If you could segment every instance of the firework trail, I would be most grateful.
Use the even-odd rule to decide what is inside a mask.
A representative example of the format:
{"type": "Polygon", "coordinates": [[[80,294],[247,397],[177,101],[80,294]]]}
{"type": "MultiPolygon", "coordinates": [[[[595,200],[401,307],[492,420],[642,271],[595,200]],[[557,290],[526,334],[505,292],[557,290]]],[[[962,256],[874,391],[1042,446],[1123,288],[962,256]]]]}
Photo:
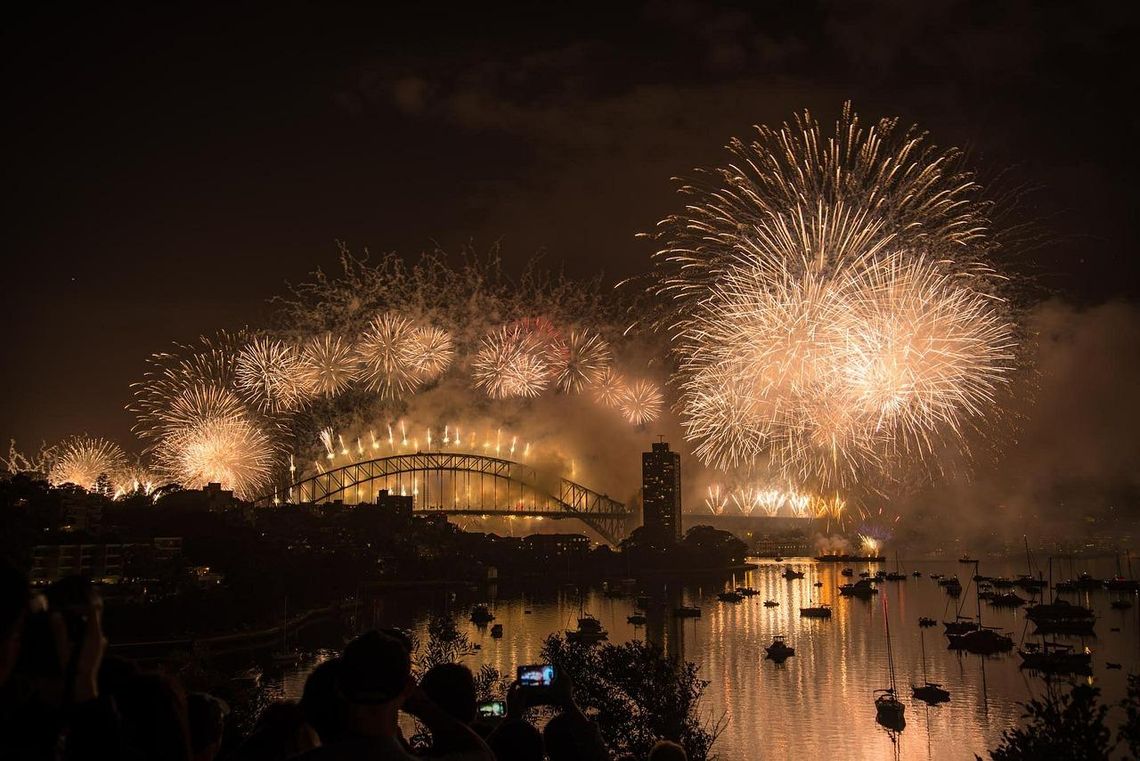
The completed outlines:
{"type": "Polygon", "coordinates": [[[119,446],[107,440],[80,435],[69,438],[56,447],[54,461],[49,473],[48,481],[55,487],[69,482],[88,490],[103,488],[101,481],[105,479],[108,492],[112,491],[116,481],[127,466],[127,458],[119,446]]]}
{"type": "Polygon", "coordinates": [[[707,488],[705,501],[705,505],[711,514],[718,516],[722,515],[726,510],[728,503],[728,498],[722,494],[720,485],[712,485],[707,488]]]}
{"type": "Polygon", "coordinates": [[[900,131],[891,119],[866,128],[846,109],[832,137],[824,137],[818,124],[807,114],[781,129],[759,128],[754,143],[732,142],[733,164],[708,174],[706,185],[681,189],[691,197],[685,213],[662,222],[663,247],[656,255],[656,293],[672,297],[676,311],[669,317],[679,369],[680,409],[687,436],[701,460],[720,468],[766,467],[791,481],[842,485],[868,474],[887,474],[908,458],[924,461],[946,445],[964,448],[964,430],[981,421],[1014,367],[1014,330],[1000,291],[1001,279],[986,262],[994,245],[979,188],[962,168],[959,153],[934,149],[917,130],[900,131]]]}
{"type": "Polygon", "coordinates": [[[325,332],[306,341],[301,350],[300,356],[303,367],[303,382],[316,394],[330,397],[342,393],[357,379],[359,370],[359,358],[354,347],[348,342],[330,332],[325,332]]]}

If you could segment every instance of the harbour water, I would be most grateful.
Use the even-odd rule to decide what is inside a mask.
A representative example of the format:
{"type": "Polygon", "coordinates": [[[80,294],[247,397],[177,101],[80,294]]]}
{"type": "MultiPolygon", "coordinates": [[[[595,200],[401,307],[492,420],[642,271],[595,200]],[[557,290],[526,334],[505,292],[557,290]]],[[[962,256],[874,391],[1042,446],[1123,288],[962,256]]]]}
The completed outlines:
{"type": "MultiPolygon", "coordinates": [[[[574,627],[580,606],[600,619],[612,643],[648,638],[698,664],[707,685],[702,708],[708,722],[725,722],[714,750],[722,760],[806,758],[869,759],[973,759],[998,745],[1002,732],[1018,723],[1024,701],[1045,691],[1044,678],[1021,669],[1017,652],[986,658],[948,650],[941,621],[953,617],[960,602],[965,616],[975,614],[974,587],[967,588],[956,603],[928,574],[958,575],[965,587],[975,569],[955,561],[901,561],[907,580],[879,583],[881,593],[866,600],[839,597],[840,572],[847,564],[857,572],[895,565],[817,563],[805,557],[785,560],[806,577],[788,581],[780,575],[784,564],[758,559],[759,568],[731,578],[635,585],[652,596],[647,626],[633,626],[625,620],[635,607],[634,596],[614,597],[597,588],[579,590],[571,587],[510,593],[495,591],[387,593],[363,603],[373,620],[414,630],[423,638],[430,615],[449,610],[480,649],[464,661],[473,668],[489,662],[508,675],[519,665],[538,661],[545,637],[574,627]],[[872,691],[889,686],[884,611],[889,619],[900,694],[906,706],[906,728],[895,735],[877,724],[872,691]],[[932,708],[910,697],[910,685],[923,683],[920,635],[925,638],[928,678],[951,691],[951,702],[932,708]],[[471,603],[487,600],[504,631],[501,640],[467,620],[471,603]],[[784,635],[796,654],[780,666],[764,659],[764,649],[778,633],[784,635]],[[800,617],[799,607],[821,602],[833,605],[833,618],[814,620],[800,617]],[[734,586],[751,586],[759,593],[736,603],[718,601],[717,593],[734,586]],[[671,610],[677,604],[700,606],[699,619],[676,619],[671,610]],[[917,625],[920,615],[938,619],[938,625],[921,631],[917,625]],[[778,601],[778,607],[764,607],[767,599],[778,601]]],[[[1107,703],[1123,697],[1127,674],[1140,671],[1140,601],[1127,611],[1109,607],[1120,594],[1095,590],[1065,595],[1096,611],[1096,636],[1059,638],[1079,648],[1087,646],[1093,653],[1092,677],[1077,677],[1099,686],[1107,703]],[[1108,669],[1106,663],[1121,663],[1122,669],[1108,669]]],[[[316,626],[300,633],[300,644],[315,656],[284,672],[267,669],[264,684],[271,695],[297,698],[312,666],[341,646],[334,633],[316,626]]],[[[1004,628],[1017,642],[1038,640],[1022,609],[995,608],[982,602],[983,623],[1004,628]]],[[[1011,576],[1025,571],[1025,560],[984,560],[981,574],[1011,576]]],[[[1078,561],[1075,570],[1106,578],[1116,572],[1113,560],[1078,561]]],[[[1120,715],[1115,709],[1109,717],[1114,726],[1120,715]]]]}

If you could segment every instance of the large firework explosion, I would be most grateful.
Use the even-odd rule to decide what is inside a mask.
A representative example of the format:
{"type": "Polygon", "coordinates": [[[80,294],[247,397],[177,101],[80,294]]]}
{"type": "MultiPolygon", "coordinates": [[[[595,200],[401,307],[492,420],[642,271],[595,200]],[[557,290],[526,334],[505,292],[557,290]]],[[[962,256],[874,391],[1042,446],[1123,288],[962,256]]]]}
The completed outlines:
{"type": "MultiPolygon", "coordinates": [[[[643,376],[645,366],[621,356],[631,339],[619,329],[624,308],[596,282],[581,283],[528,270],[519,280],[506,277],[496,258],[467,257],[459,267],[451,266],[440,253],[424,255],[414,266],[391,254],[374,262],[342,252],[342,276],[333,279],[320,272],[278,301],[278,327],[268,332],[225,333],[152,356],[146,378],[135,386],[137,430],[149,443],[160,474],[190,487],[217,480],[246,498],[264,496],[287,467],[290,479],[327,467],[329,459],[367,457],[380,452],[385,430],[391,446],[393,428],[422,395],[444,388],[451,405],[421,431],[400,432],[401,447],[475,447],[476,437],[469,433],[466,444],[452,424],[479,419],[488,431],[497,405],[516,420],[523,406],[546,396],[577,396],[605,400],[598,409],[637,428],[657,419],[664,405],[659,386],[643,376]]],[[[484,439],[481,448],[515,456],[530,446],[484,439]]]]}
{"type": "Polygon", "coordinates": [[[988,262],[995,244],[989,231],[988,206],[957,152],[936,149],[916,129],[902,130],[890,119],[865,128],[847,107],[830,137],[808,113],[779,129],[759,127],[754,142],[732,141],[733,163],[705,173],[701,184],[685,186],[686,211],[662,221],[654,291],[674,299],[669,321],[677,359],[681,420],[698,457],[717,468],[760,469],[793,482],[827,488],[890,475],[904,462],[926,461],[947,446],[962,446],[967,429],[984,416],[1013,368],[1014,329],[1000,294],[1001,279],[988,262]]]}

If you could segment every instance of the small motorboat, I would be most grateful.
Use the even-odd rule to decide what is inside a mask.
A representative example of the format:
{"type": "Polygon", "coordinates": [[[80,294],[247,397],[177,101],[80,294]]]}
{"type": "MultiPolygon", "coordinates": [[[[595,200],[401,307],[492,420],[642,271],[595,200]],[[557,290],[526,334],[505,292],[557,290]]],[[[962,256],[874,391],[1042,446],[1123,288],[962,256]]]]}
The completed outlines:
{"type": "Polygon", "coordinates": [[[854,583],[844,584],[839,587],[839,594],[846,597],[857,597],[865,599],[879,592],[872,581],[868,579],[862,579],[854,583]]]}
{"type": "Polygon", "coordinates": [[[764,601],[763,605],[768,608],[777,607],[779,606],[779,602],[769,599],[764,601]]]}
{"type": "Polygon", "coordinates": [[[699,607],[691,606],[680,606],[674,609],[674,613],[677,618],[697,618],[701,617],[701,610],[699,607]]]}
{"type": "Polygon", "coordinates": [[[490,610],[488,605],[484,604],[477,604],[472,607],[470,615],[470,620],[478,626],[485,625],[495,619],[494,615],[490,610]]]}
{"type": "Polygon", "coordinates": [[[944,574],[938,573],[929,573],[929,578],[936,581],[939,581],[944,578],[944,574]]]}
{"type": "Polygon", "coordinates": [[[935,619],[927,617],[919,617],[918,623],[921,628],[927,628],[935,626],[938,623],[935,619]]]}
{"type": "Polygon", "coordinates": [[[958,650],[965,650],[973,654],[984,655],[992,655],[1013,649],[1013,638],[991,628],[982,627],[975,630],[958,635],[949,635],[949,649],[958,650]]]}
{"type": "Polygon", "coordinates": [[[971,558],[968,553],[961,555],[958,562],[965,564],[972,564],[977,562],[976,558],[971,558]]]}
{"type": "Polygon", "coordinates": [[[1106,581],[1092,576],[1086,572],[1081,572],[1073,582],[1075,589],[1082,590],[1100,589],[1104,587],[1106,581]]]}
{"type": "Polygon", "coordinates": [[[490,630],[490,633],[492,637],[497,639],[503,637],[503,625],[500,623],[493,625],[490,630]]]}
{"type": "Polygon", "coordinates": [[[1015,585],[1027,592],[1037,591],[1046,587],[1047,583],[1044,579],[1036,578],[1027,574],[1023,574],[1016,577],[1014,581],[1015,585]]]}
{"type": "Polygon", "coordinates": [[[733,603],[739,603],[744,599],[743,595],[736,591],[724,591],[717,594],[719,601],[733,603]]]}
{"type": "Polygon", "coordinates": [[[737,593],[745,597],[750,597],[758,595],[760,593],[752,587],[737,587],[736,590],[737,593]]]}
{"type": "Polygon", "coordinates": [[[978,625],[974,619],[959,616],[953,621],[949,622],[943,621],[944,633],[948,636],[953,636],[960,635],[979,629],[978,625]]]}
{"type": "Polygon", "coordinates": [[[794,656],[795,652],[794,648],[787,645],[783,635],[775,635],[772,643],[766,649],[766,658],[770,659],[777,663],[782,663],[789,657],[794,656]]]}
{"type": "Polygon", "coordinates": [[[851,577],[855,574],[852,568],[845,568],[841,570],[841,575],[845,577],[851,577]]]}
{"type": "Polygon", "coordinates": [[[922,577],[922,573],[923,572],[915,570],[917,571],[913,571],[911,575],[916,578],[918,578],[922,577]]]}
{"type": "Polygon", "coordinates": [[[863,571],[858,574],[860,578],[870,578],[872,574],[868,571],[863,571]]]}
{"type": "Polygon", "coordinates": [[[637,611],[627,617],[627,622],[636,626],[641,626],[646,624],[647,618],[643,612],[637,611]]]}
{"type": "Polygon", "coordinates": [[[1046,673],[1059,674],[1091,674],[1091,654],[1087,648],[1077,651],[1070,645],[1054,642],[1044,641],[1041,646],[1028,642],[1018,651],[1023,667],[1046,673]]]}
{"type": "Polygon", "coordinates": [[[794,570],[791,565],[786,565],[784,570],[781,574],[786,580],[803,579],[805,575],[805,572],[794,570]]]}
{"type": "Polygon", "coordinates": [[[783,562],[784,558],[778,555],[773,558],[774,562],[778,563],[783,562]]]}
{"type": "Polygon", "coordinates": [[[587,644],[593,644],[608,638],[608,634],[597,619],[588,613],[580,615],[578,622],[578,626],[576,630],[568,630],[566,633],[567,640],[573,642],[579,642],[587,644]]]}
{"type": "Polygon", "coordinates": [[[996,607],[1019,607],[1028,602],[1012,591],[1007,593],[993,594],[988,600],[990,604],[996,607]]]}
{"type": "Polygon", "coordinates": [[[830,605],[824,604],[814,606],[800,607],[800,613],[801,617],[814,618],[831,618],[832,612],[830,605]]]}
{"type": "Polygon", "coordinates": [[[819,588],[823,586],[823,582],[821,581],[817,581],[813,583],[813,587],[819,588]]]}
{"type": "Polygon", "coordinates": [[[1110,591],[1136,591],[1140,590],[1140,581],[1119,576],[1104,581],[1105,588],[1110,591]]]}
{"type": "Polygon", "coordinates": [[[1118,663],[1109,662],[1105,662],[1106,669],[1119,670],[1122,668],[1122,664],[1118,663]]]}

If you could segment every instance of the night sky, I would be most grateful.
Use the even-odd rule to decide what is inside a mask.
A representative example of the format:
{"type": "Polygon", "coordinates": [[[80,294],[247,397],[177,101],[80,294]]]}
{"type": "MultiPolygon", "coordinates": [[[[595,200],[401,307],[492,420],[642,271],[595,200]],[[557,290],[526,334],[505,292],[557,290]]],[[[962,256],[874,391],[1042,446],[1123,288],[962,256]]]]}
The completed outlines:
{"type": "Polygon", "coordinates": [[[900,2],[756,3],[737,9],[682,2],[585,6],[431,4],[362,10],[328,4],[125,5],[33,3],[3,24],[5,330],[0,438],[30,450],[76,432],[107,436],[134,450],[125,403],[149,353],[220,328],[264,324],[268,298],[316,267],[334,267],[337,243],[412,256],[437,244],[452,252],[468,241],[482,251],[501,240],[505,260],[514,268],[538,252],[573,276],[604,273],[616,279],[646,269],[650,246],[634,236],[677,207],[672,177],[724,159],[723,144],[755,123],[777,123],[806,107],[830,122],[847,98],[866,119],[891,114],[930,130],[936,143],[966,147],[981,170],[1016,189],[1041,245],[1004,263],[1027,282],[1032,298],[1060,297],[1078,307],[1137,297],[1136,135],[1134,60],[1140,25],[1132,3],[900,2]]]}

